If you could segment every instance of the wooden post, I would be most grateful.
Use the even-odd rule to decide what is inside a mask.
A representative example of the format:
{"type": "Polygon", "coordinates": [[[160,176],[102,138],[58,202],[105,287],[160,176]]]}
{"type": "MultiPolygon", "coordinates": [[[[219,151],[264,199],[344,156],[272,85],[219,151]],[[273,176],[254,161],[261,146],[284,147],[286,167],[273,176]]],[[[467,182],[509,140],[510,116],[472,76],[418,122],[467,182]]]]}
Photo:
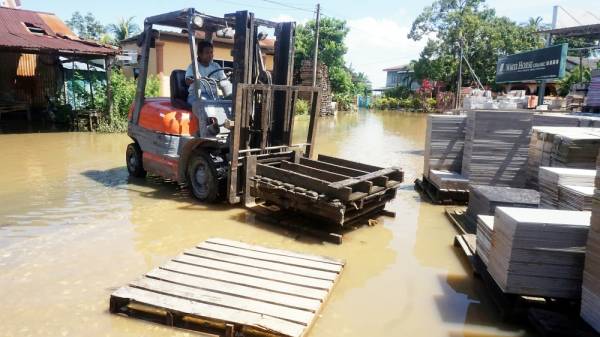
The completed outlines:
{"type": "Polygon", "coordinates": [[[256,175],[256,171],[257,157],[254,155],[247,155],[245,158],[244,169],[245,173],[244,196],[244,205],[247,207],[251,207],[255,206],[255,198],[251,196],[250,186],[252,182],[250,179],[256,175]]]}

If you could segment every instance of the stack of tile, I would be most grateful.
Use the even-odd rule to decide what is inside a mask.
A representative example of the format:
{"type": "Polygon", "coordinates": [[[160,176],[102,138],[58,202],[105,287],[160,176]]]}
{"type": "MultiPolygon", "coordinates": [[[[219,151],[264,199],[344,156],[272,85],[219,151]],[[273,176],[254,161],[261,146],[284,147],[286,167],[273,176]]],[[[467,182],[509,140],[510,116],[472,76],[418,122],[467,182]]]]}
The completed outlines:
{"type": "Polygon", "coordinates": [[[426,141],[424,155],[424,175],[429,177],[431,170],[454,172],[460,174],[462,165],[464,141],[464,133],[466,122],[466,115],[428,115],[426,141]]]}
{"type": "Polygon", "coordinates": [[[551,127],[584,127],[589,126],[589,117],[570,114],[558,113],[536,113],[533,117],[533,127],[544,127],[542,126],[551,127]]]}
{"type": "Polygon", "coordinates": [[[558,209],[559,205],[559,185],[566,185],[588,187],[594,187],[595,170],[578,169],[559,167],[540,167],[539,172],[539,187],[541,199],[540,208],[558,209]]]}
{"type": "Polygon", "coordinates": [[[558,209],[588,211],[592,211],[592,204],[594,193],[594,187],[570,185],[558,185],[558,209]]]}
{"type": "Polygon", "coordinates": [[[591,227],[589,232],[586,250],[585,266],[583,275],[581,317],[593,327],[598,332],[600,332],[600,159],[597,164],[597,176],[596,180],[591,222],[591,227]]]}
{"type": "Polygon", "coordinates": [[[478,215],[494,215],[495,207],[505,206],[531,208],[538,208],[540,204],[540,193],[534,190],[495,186],[475,185],[471,185],[469,191],[469,202],[467,210],[467,215],[472,221],[476,221],[478,215]]]}
{"type": "MultiPolygon", "coordinates": [[[[321,89],[321,94],[320,115],[333,115],[334,113],[331,102],[332,102],[332,98],[331,87],[328,73],[328,69],[326,65],[322,63],[318,63],[317,72],[317,85],[315,85],[321,89]]],[[[313,64],[312,60],[303,60],[299,72],[296,76],[299,77],[299,84],[305,86],[312,86],[313,80],[313,64]]],[[[310,102],[310,94],[306,93],[301,93],[299,97],[310,102]]]]}
{"type": "Polygon", "coordinates": [[[493,244],[489,254],[488,271],[504,292],[523,295],[557,298],[580,299],[585,249],[590,222],[590,212],[500,207],[496,209],[494,223],[493,244]]]}
{"type": "Polygon", "coordinates": [[[600,108],[600,70],[596,69],[592,73],[591,83],[588,88],[588,91],[585,103],[586,106],[592,108],[600,108]]]}
{"type": "Polygon", "coordinates": [[[529,137],[531,129],[533,114],[529,112],[515,111],[492,111],[478,110],[468,112],[465,136],[465,143],[461,174],[470,180],[471,184],[493,185],[497,186],[524,187],[526,177],[525,173],[526,169],[529,144],[529,137]]]}
{"type": "Polygon", "coordinates": [[[489,257],[489,253],[491,249],[492,245],[492,240],[494,220],[494,216],[483,215],[479,215],[477,218],[476,248],[476,252],[486,267],[488,265],[489,257]]]}
{"type": "MultiPolygon", "coordinates": [[[[538,189],[538,171],[541,166],[564,167],[587,169],[594,169],[596,157],[600,148],[600,129],[588,127],[583,128],[563,127],[534,127],[531,137],[529,148],[529,157],[527,167],[527,187],[538,189]]],[[[589,123],[595,123],[590,120],[589,123]]]]}
{"type": "Polygon", "coordinates": [[[463,177],[458,173],[445,170],[435,170],[431,169],[429,172],[429,178],[430,182],[434,184],[438,189],[447,190],[457,190],[464,191],[468,190],[469,181],[463,177]]]}

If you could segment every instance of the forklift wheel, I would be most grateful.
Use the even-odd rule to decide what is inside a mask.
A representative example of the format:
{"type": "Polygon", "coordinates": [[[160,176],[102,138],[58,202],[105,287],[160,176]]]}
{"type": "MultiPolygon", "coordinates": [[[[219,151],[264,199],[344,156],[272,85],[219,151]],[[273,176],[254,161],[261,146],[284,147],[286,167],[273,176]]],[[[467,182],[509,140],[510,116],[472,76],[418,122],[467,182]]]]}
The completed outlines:
{"type": "Polygon", "coordinates": [[[196,152],[188,162],[187,175],[187,179],[192,195],[201,202],[205,202],[212,203],[218,200],[218,185],[217,174],[215,166],[209,155],[204,152],[196,152]]]}
{"type": "Polygon", "coordinates": [[[128,171],[131,176],[135,177],[144,178],[147,173],[143,168],[142,151],[137,143],[132,143],[127,146],[126,155],[126,162],[128,171]]]}

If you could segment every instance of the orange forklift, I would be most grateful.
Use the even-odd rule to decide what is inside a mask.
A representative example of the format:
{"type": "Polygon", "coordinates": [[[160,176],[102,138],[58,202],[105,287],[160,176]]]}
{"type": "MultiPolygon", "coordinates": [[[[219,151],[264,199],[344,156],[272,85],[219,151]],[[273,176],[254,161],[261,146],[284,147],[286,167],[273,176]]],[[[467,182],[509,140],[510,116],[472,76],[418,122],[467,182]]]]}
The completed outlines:
{"type": "Polygon", "coordinates": [[[313,154],[321,97],[319,87],[293,86],[295,24],[291,22],[279,23],[255,18],[253,13],[242,11],[220,17],[205,15],[191,8],[146,18],[144,29],[137,42],[141,50],[140,70],[135,99],[129,114],[128,134],[134,142],[127,146],[126,159],[128,172],[135,177],[144,177],[149,173],[187,185],[193,196],[204,203],[225,200],[232,205],[242,202],[247,206],[265,202],[284,210],[291,210],[326,223],[342,226],[353,220],[383,210],[385,203],[395,196],[397,186],[402,182],[403,174],[400,169],[378,167],[322,155],[315,159],[313,154]],[[159,35],[154,26],[166,26],[179,29],[187,36],[193,75],[192,90],[188,91],[184,70],[174,70],[170,76],[170,97],[146,98],[144,93],[147,80],[150,51],[159,35]],[[221,69],[233,86],[231,95],[224,97],[218,94],[216,79],[200,76],[197,51],[197,32],[202,31],[205,38],[209,40],[216,34],[233,30],[233,67],[221,69]],[[292,135],[296,102],[300,96],[309,100],[310,116],[307,139],[304,144],[292,144],[292,135]],[[274,32],[276,38],[273,71],[266,70],[259,42],[266,37],[265,30],[274,32]],[[189,92],[196,97],[192,105],[187,104],[189,92]]]}

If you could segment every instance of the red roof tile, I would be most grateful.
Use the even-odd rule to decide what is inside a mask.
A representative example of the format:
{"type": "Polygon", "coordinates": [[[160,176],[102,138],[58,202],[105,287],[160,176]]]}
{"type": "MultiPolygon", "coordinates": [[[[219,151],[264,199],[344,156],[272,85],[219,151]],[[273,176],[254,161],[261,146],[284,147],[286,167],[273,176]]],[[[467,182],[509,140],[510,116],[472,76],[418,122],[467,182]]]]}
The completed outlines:
{"type": "Polygon", "coordinates": [[[104,55],[117,53],[116,49],[105,46],[89,41],[80,40],[55,14],[0,7],[0,50],[6,50],[28,52],[54,52],[64,54],[104,55]],[[26,25],[31,25],[37,28],[43,29],[45,33],[40,35],[31,33],[26,25]]]}

